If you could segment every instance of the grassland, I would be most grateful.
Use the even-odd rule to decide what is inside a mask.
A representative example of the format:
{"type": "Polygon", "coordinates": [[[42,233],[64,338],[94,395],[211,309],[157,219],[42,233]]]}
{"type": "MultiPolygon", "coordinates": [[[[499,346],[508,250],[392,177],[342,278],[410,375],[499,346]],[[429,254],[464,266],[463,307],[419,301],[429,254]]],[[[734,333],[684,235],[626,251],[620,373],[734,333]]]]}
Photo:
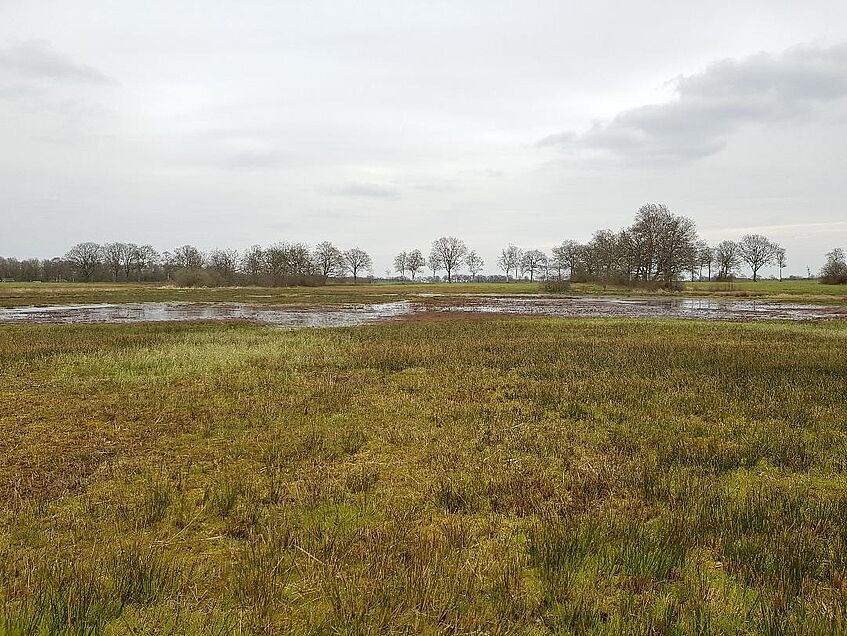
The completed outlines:
{"type": "MultiPolygon", "coordinates": [[[[418,297],[422,294],[519,294],[540,293],[538,283],[513,282],[509,283],[399,283],[344,285],[330,285],[322,287],[280,287],[272,288],[250,287],[185,288],[157,284],[105,283],[0,283],[0,307],[65,304],[159,302],[235,302],[257,304],[328,305],[391,302],[418,297]]],[[[836,304],[847,304],[847,285],[824,285],[814,281],[761,281],[732,283],[686,283],[681,290],[674,292],[641,290],[594,283],[574,283],[567,293],[574,294],[637,295],[667,294],[737,298],[752,298],[790,302],[836,304]]]]}
{"type": "Polygon", "coordinates": [[[711,323],[659,321],[442,318],[345,329],[288,331],[248,324],[0,326],[0,634],[372,633],[472,634],[826,634],[847,633],[847,323],[711,323]]]}

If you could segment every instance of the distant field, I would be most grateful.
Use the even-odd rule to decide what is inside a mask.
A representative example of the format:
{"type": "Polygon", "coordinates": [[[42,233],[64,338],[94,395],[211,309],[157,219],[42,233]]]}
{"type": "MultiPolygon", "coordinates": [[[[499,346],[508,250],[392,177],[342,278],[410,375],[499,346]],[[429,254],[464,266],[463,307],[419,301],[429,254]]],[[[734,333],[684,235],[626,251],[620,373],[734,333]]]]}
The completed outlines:
{"type": "Polygon", "coordinates": [[[832,634],[847,631],[847,323],[707,323],[646,320],[463,319],[395,323],[346,329],[290,331],[252,325],[0,326],[0,634],[118,633],[727,634],[832,634]]]}
{"type": "MultiPolygon", "coordinates": [[[[158,284],[60,283],[0,283],[0,306],[102,303],[164,302],[234,302],[260,304],[330,305],[350,303],[370,303],[391,302],[415,297],[419,294],[521,294],[542,292],[537,283],[516,282],[512,283],[395,283],[348,285],[330,285],[322,287],[275,287],[180,288],[158,284]]],[[[683,290],[674,294],[768,299],[792,302],[847,304],[847,285],[824,285],[814,281],[762,281],[731,283],[686,283],[683,290]]],[[[632,294],[671,293],[628,289],[616,286],[591,283],[576,283],[571,286],[570,294],[632,294]]]]}
{"type": "Polygon", "coordinates": [[[694,291],[700,293],[736,295],[764,295],[773,297],[792,296],[803,297],[807,296],[838,297],[843,301],[847,298],[847,285],[828,285],[822,284],[817,281],[800,280],[790,281],[771,281],[767,280],[755,282],[710,283],[702,282],[686,283],[684,288],[688,291],[694,291]]]}
{"type": "Polygon", "coordinates": [[[461,283],[329,285],[320,287],[250,287],[182,288],[157,284],[50,283],[16,284],[0,284],[0,306],[63,304],[105,302],[237,302],[263,304],[333,305],[347,303],[375,303],[396,301],[421,293],[538,293],[538,284],[522,283],[498,284],[465,284],[461,283]]]}

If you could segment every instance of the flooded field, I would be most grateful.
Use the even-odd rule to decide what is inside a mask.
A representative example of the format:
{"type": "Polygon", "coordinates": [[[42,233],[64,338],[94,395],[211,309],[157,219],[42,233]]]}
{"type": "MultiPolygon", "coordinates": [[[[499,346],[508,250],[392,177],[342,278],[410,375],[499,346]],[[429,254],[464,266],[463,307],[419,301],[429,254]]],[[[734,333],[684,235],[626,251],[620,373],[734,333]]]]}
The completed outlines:
{"type": "Polygon", "coordinates": [[[539,296],[531,296],[470,297],[458,304],[447,298],[430,300],[435,310],[442,311],[585,318],[590,317],[681,318],[705,320],[807,320],[847,318],[847,307],[805,304],[794,304],[749,300],[713,299],[709,298],[613,297],[585,296],[558,298],[539,296]]]}
{"type": "Polygon", "coordinates": [[[791,304],[761,301],[694,298],[571,297],[466,295],[460,296],[438,296],[428,295],[416,301],[319,307],[270,306],[232,303],[157,303],[62,305],[43,307],[0,308],[0,323],[133,323],[175,321],[214,321],[243,320],[298,328],[351,326],[391,320],[422,313],[459,313],[581,318],[600,317],[667,318],[719,320],[810,320],[847,318],[847,307],[819,305],[791,304]]]}
{"type": "Polygon", "coordinates": [[[135,323],[177,321],[224,321],[243,320],[298,328],[350,326],[385,320],[408,314],[412,311],[408,302],[378,304],[304,308],[285,306],[269,306],[241,304],[195,303],[154,303],[118,304],[64,305],[45,307],[0,308],[0,323],[135,323]]]}

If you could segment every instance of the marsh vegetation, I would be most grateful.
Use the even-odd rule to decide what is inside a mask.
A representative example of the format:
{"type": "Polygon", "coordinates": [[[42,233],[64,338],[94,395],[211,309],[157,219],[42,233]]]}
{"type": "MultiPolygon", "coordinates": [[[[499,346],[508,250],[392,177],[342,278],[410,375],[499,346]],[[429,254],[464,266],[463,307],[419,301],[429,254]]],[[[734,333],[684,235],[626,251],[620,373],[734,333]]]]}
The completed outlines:
{"type": "Polygon", "coordinates": [[[0,446],[0,633],[49,633],[482,633],[829,634],[847,630],[846,436],[847,322],[801,324],[445,317],[342,329],[290,331],[248,324],[0,326],[0,446]]]}

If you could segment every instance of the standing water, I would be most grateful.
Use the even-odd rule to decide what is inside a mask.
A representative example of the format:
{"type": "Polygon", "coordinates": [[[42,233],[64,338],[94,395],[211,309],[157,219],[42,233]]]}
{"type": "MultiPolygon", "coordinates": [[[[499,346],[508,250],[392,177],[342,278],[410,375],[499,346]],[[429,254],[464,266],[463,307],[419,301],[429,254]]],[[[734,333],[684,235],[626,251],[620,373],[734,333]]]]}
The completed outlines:
{"type": "Polygon", "coordinates": [[[293,328],[351,326],[386,321],[421,312],[495,314],[522,316],[588,318],[593,317],[675,318],[717,320],[806,320],[847,318],[847,307],[820,305],[789,304],[759,301],[701,298],[610,297],[475,296],[456,296],[426,297],[417,302],[404,301],[378,304],[345,305],[338,307],[304,307],[217,303],[153,303],[70,305],[39,307],[0,308],[0,323],[138,323],[172,321],[222,321],[241,320],[285,326],[293,328]]]}

